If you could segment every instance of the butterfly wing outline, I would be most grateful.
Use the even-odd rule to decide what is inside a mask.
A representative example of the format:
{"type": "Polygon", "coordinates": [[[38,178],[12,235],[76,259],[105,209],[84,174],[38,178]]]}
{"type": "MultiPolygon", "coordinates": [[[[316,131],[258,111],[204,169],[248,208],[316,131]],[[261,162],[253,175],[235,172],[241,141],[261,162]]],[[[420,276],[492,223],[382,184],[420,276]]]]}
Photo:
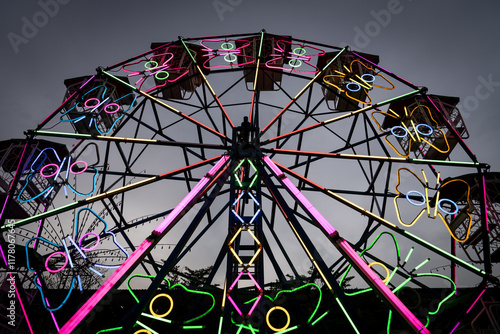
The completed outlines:
{"type": "Polygon", "coordinates": [[[381,73],[366,65],[358,59],[355,59],[350,62],[349,67],[343,65],[342,71],[334,70],[335,74],[331,74],[323,76],[323,81],[356,102],[366,105],[371,105],[372,100],[368,92],[375,87],[388,90],[392,90],[395,88],[394,84],[390,81],[381,73]],[[368,99],[368,101],[362,101],[352,94],[360,91],[360,90],[364,91],[365,95],[368,99]],[[389,85],[387,85],[376,82],[378,78],[389,85]]]}
{"type": "Polygon", "coordinates": [[[61,237],[60,244],[50,241],[42,237],[31,238],[25,245],[27,264],[28,269],[35,273],[34,283],[41,294],[44,307],[49,311],[57,311],[67,302],[73,290],[77,288],[81,291],[87,287],[87,283],[92,284],[97,276],[104,277],[99,268],[109,269],[119,267],[122,263],[112,264],[104,263],[102,254],[106,254],[114,259],[121,257],[124,261],[128,256],[128,252],[117,242],[115,234],[109,231],[105,221],[89,208],[82,208],[77,214],[73,233],[61,237]],[[83,227],[78,223],[82,218],[87,219],[94,217],[93,224],[83,227]],[[35,243],[38,243],[37,248],[43,247],[50,250],[46,255],[42,256],[35,251],[35,243]],[[58,292],[67,289],[67,293],[62,295],[58,292]]]}
{"type": "Polygon", "coordinates": [[[139,60],[135,62],[129,63],[122,66],[122,70],[128,73],[126,77],[138,77],[134,85],[141,89],[143,85],[148,79],[153,78],[155,83],[152,88],[148,88],[145,92],[148,93],[161,87],[163,87],[168,84],[177,81],[189,73],[189,69],[185,67],[177,67],[174,63],[175,54],[172,52],[168,52],[168,46],[164,52],[154,54],[144,59],[139,60]]]}
{"type": "Polygon", "coordinates": [[[132,107],[135,103],[137,96],[131,92],[116,98],[111,97],[108,87],[104,85],[99,85],[92,88],[81,95],[73,106],[61,114],[60,119],[61,122],[70,122],[74,123],[83,122],[90,128],[94,128],[100,135],[106,135],[112,131],[115,126],[132,107]],[[100,126],[100,122],[105,122],[104,119],[112,119],[103,127],[100,126]]]}
{"type": "Polygon", "coordinates": [[[450,152],[450,147],[446,135],[432,115],[429,107],[422,105],[418,105],[410,111],[404,106],[404,115],[399,114],[390,109],[386,112],[376,110],[371,113],[372,118],[377,125],[380,132],[386,133],[385,140],[394,151],[401,157],[408,157],[412,151],[419,150],[423,142],[440,153],[444,154],[450,152]],[[380,122],[375,115],[383,115],[387,124],[398,124],[391,127],[389,132],[383,130],[380,122]],[[444,140],[443,150],[433,143],[436,138],[444,140]]]}
{"type": "Polygon", "coordinates": [[[426,175],[422,169],[423,180],[414,172],[405,167],[398,169],[397,176],[397,183],[395,187],[397,194],[394,200],[397,216],[399,221],[403,226],[410,227],[414,225],[419,219],[425,216],[431,219],[439,218],[444,224],[451,236],[459,242],[464,242],[468,239],[472,223],[471,216],[469,212],[473,206],[470,198],[470,186],[464,180],[458,179],[453,179],[441,184],[439,172],[437,175],[435,184],[429,184],[426,175]],[[465,226],[465,232],[460,236],[454,233],[460,225],[465,226]],[[415,218],[410,222],[405,218],[414,216],[415,218]]]}
{"type": "Polygon", "coordinates": [[[66,196],[68,195],[67,189],[80,196],[84,197],[89,196],[95,192],[96,188],[98,174],[98,170],[82,160],[73,161],[71,155],[61,158],[54,148],[44,148],[33,161],[30,166],[30,172],[26,178],[25,182],[18,195],[18,200],[23,203],[38,199],[39,197],[45,198],[49,196],[52,192],[56,193],[62,186],[66,196]],[[87,192],[81,192],[71,185],[68,181],[70,176],[77,177],[88,170],[93,173],[91,181],[92,189],[87,192]]]}
{"type": "Polygon", "coordinates": [[[247,40],[237,39],[210,39],[206,40],[202,40],[200,43],[203,47],[204,52],[203,57],[207,58],[203,63],[203,67],[207,69],[220,68],[226,68],[236,66],[245,66],[255,62],[255,57],[244,54],[244,50],[250,48],[251,42],[247,40]],[[211,62],[215,62],[215,64],[210,64],[211,62]]]}
{"type": "Polygon", "coordinates": [[[282,70],[287,72],[308,73],[316,73],[320,70],[316,66],[311,63],[314,58],[324,55],[326,51],[306,44],[295,43],[284,40],[278,40],[273,50],[273,53],[268,56],[272,57],[264,64],[269,68],[282,70]],[[305,65],[305,69],[301,68],[305,65]]]}
{"type": "Polygon", "coordinates": [[[416,173],[405,167],[397,169],[397,182],[395,188],[397,195],[394,199],[394,201],[397,217],[400,224],[406,227],[412,227],[426,212],[430,212],[429,192],[428,188],[424,182],[416,173]],[[411,221],[407,219],[410,217],[411,221]]]}

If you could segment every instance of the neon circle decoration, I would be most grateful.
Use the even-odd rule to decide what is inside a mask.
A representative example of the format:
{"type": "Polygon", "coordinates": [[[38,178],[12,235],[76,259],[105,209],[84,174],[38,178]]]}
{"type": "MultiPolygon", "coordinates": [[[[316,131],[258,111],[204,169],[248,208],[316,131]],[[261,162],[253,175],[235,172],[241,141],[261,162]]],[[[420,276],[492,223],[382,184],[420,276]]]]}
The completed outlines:
{"type": "Polygon", "coordinates": [[[269,310],[266,315],[266,321],[269,328],[275,332],[278,332],[286,330],[289,326],[290,324],[290,315],[286,309],[280,306],[275,306],[270,309],[269,310]],[[286,320],[287,318],[285,325],[279,328],[277,328],[272,325],[271,324],[269,319],[271,314],[276,311],[282,311],[286,316],[286,320]]]}
{"type": "Polygon", "coordinates": [[[45,262],[45,267],[48,272],[53,273],[57,273],[65,269],[65,268],[68,263],[68,259],[67,255],[63,252],[54,252],[48,256],[45,262]],[[50,268],[49,267],[49,260],[53,257],[58,255],[62,255],[64,258],[64,264],[60,266],[61,267],[55,270],[50,268]]]}
{"type": "Polygon", "coordinates": [[[171,296],[165,293],[160,293],[162,294],[159,294],[154,297],[153,298],[150,303],[149,306],[150,313],[154,316],[159,318],[163,318],[169,315],[171,312],[174,306],[174,302],[171,296]],[[168,299],[170,303],[170,305],[168,309],[165,313],[161,314],[157,314],[153,309],[153,305],[154,301],[160,298],[160,297],[164,297],[168,299]]]}
{"type": "MultiPolygon", "coordinates": [[[[430,91],[387,69],[381,49],[381,56],[343,47],[265,32],[186,38],[152,44],[137,56],[117,54],[115,63],[65,81],[64,101],[46,112],[47,117],[29,128],[26,140],[12,142],[20,160],[2,166],[6,190],[0,214],[17,231],[15,244],[25,251],[24,286],[37,292],[30,310],[42,310],[38,325],[60,333],[203,333],[254,334],[318,332],[329,327],[340,333],[403,332],[431,333],[439,330],[448,332],[474,317],[466,312],[486,287],[497,284],[497,269],[490,260],[487,237],[497,231],[497,204],[489,186],[495,179],[480,158],[471,152],[465,141],[469,135],[456,98],[430,91]],[[120,304],[121,285],[127,285],[131,302],[120,304]],[[418,294],[400,292],[409,287],[423,288],[418,294]],[[433,304],[411,309],[407,306],[435,300],[433,304]],[[373,314],[373,322],[363,318],[367,312],[373,314]]],[[[0,225],[0,233],[7,234],[8,225],[0,225]]],[[[3,255],[9,249],[0,239],[3,255]]],[[[33,323],[28,311],[24,323],[33,323]]]]}

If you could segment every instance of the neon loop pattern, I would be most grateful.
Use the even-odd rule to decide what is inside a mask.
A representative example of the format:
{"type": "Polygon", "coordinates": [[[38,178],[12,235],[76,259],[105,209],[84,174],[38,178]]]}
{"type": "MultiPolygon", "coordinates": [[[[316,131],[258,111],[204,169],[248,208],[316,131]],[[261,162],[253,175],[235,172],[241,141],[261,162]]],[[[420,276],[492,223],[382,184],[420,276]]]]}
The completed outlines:
{"type": "Polygon", "coordinates": [[[44,148],[38,155],[30,166],[30,173],[26,179],[26,182],[18,195],[18,200],[23,203],[29,202],[43,196],[44,199],[49,196],[53,190],[60,185],[62,184],[66,198],[68,195],[67,188],[74,193],[80,196],[89,196],[95,192],[98,173],[98,169],[94,169],[94,174],[92,180],[92,187],[91,192],[83,193],[74,188],[69,182],[69,175],[79,175],[87,171],[89,167],[88,163],[82,160],[72,162],[71,156],[64,157],[63,159],[60,158],[56,150],[52,148],[44,148]],[[46,188],[42,190],[37,194],[29,198],[25,198],[28,196],[27,187],[33,182],[38,182],[40,181],[35,179],[38,174],[44,179],[53,179],[48,182],[46,188]],[[52,161],[56,161],[59,163],[49,163],[44,166],[44,162],[49,158],[49,152],[52,156],[52,161]],[[82,163],[84,167],[79,167],[82,163]]]}
{"type": "Polygon", "coordinates": [[[290,323],[290,315],[286,309],[280,306],[274,306],[267,312],[266,317],[266,322],[269,328],[275,332],[279,332],[285,330],[289,327],[290,323]],[[284,313],[286,317],[286,323],[283,327],[279,328],[274,327],[270,322],[270,317],[271,313],[275,312],[277,310],[284,312],[284,313]]]}
{"type": "Polygon", "coordinates": [[[45,308],[50,311],[55,311],[61,308],[65,304],[72,292],[75,286],[78,286],[79,290],[83,291],[81,275],[87,269],[93,274],[101,277],[105,277],[98,268],[108,269],[113,268],[117,268],[122,264],[109,265],[99,260],[95,261],[97,253],[88,253],[99,247],[114,250],[114,246],[122,254],[121,258],[126,259],[129,255],[127,251],[117,242],[116,237],[113,233],[109,231],[105,221],[91,209],[87,208],[83,208],[76,213],[74,233],[64,236],[61,240],[61,244],[54,243],[42,237],[36,237],[32,238],[25,243],[26,262],[29,271],[35,273],[34,281],[37,288],[41,294],[43,303],[45,308]],[[61,302],[56,302],[47,300],[45,283],[47,277],[42,281],[39,276],[48,274],[53,275],[61,275],[71,277],[66,295],[61,302]],[[42,244],[47,248],[56,250],[48,255],[44,262],[45,270],[38,272],[37,267],[32,265],[28,250],[32,248],[35,242],[42,244]],[[91,231],[83,234],[77,233],[79,226],[80,215],[82,211],[94,215],[96,220],[101,226],[100,233],[91,231]],[[109,237],[110,243],[104,243],[103,236],[109,237]]]}
{"type": "Polygon", "coordinates": [[[294,43],[284,40],[280,40],[276,42],[274,49],[275,53],[269,55],[272,57],[265,64],[267,68],[279,69],[284,71],[304,73],[316,73],[320,70],[312,63],[313,58],[321,56],[325,54],[324,50],[305,44],[294,43]]]}
{"type": "Polygon", "coordinates": [[[163,318],[169,315],[171,312],[174,306],[174,302],[171,296],[165,293],[161,293],[152,298],[152,299],[149,306],[150,313],[154,316],[159,318],[163,318]],[[169,309],[166,312],[162,314],[158,314],[154,311],[153,304],[158,298],[163,297],[168,299],[170,303],[169,309]]]}
{"type": "Polygon", "coordinates": [[[203,67],[209,69],[223,67],[245,66],[255,62],[255,57],[246,52],[251,46],[251,42],[247,40],[233,39],[209,39],[207,40],[201,40],[200,44],[203,48],[204,54],[202,56],[208,58],[203,62],[203,67]],[[221,57],[223,61],[218,61],[221,57]],[[238,57],[240,57],[239,62],[238,57]]]}
{"type": "Polygon", "coordinates": [[[472,221],[469,210],[473,205],[470,198],[470,187],[464,180],[458,179],[453,179],[441,184],[440,172],[436,176],[436,182],[434,186],[430,185],[425,173],[422,169],[422,174],[423,180],[414,172],[404,167],[397,170],[397,183],[395,187],[397,194],[394,201],[397,216],[399,221],[403,226],[411,227],[424,216],[433,219],[439,218],[444,224],[450,235],[458,242],[465,242],[469,237],[472,221]],[[450,229],[450,224],[446,219],[450,220],[459,213],[464,215],[464,227],[460,235],[456,235],[454,230],[450,229]],[[417,212],[412,211],[410,218],[414,215],[416,216],[411,221],[401,215],[406,211],[404,207],[405,203],[422,208],[417,212]],[[407,188],[412,189],[405,192],[399,189],[401,185],[402,175],[404,173],[406,183],[421,184],[423,191],[415,190],[414,185],[407,188]],[[454,196],[455,193],[459,202],[447,197],[454,196]],[[434,197],[430,197],[430,191],[435,191],[434,197]]]}
{"type": "Polygon", "coordinates": [[[65,268],[68,263],[68,258],[65,252],[54,252],[48,256],[45,262],[45,267],[48,272],[52,273],[56,273],[61,271],[65,268]],[[62,255],[65,261],[63,265],[57,269],[53,269],[49,268],[49,262],[54,256],[58,256],[56,255],[62,255]]]}
{"type": "Polygon", "coordinates": [[[95,128],[101,135],[105,135],[109,133],[123,116],[134,104],[137,97],[134,93],[131,92],[115,99],[112,98],[108,93],[111,89],[106,86],[101,84],[87,91],[77,99],[75,105],[65,111],[59,118],[61,122],[68,122],[77,123],[83,121],[88,121],[87,126],[95,128]],[[112,124],[107,125],[105,129],[101,129],[99,116],[103,112],[106,114],[116,114],[113,118],[112,124]],[[125,109],[124,104],[129,105],[127,109],[125,109]]]}

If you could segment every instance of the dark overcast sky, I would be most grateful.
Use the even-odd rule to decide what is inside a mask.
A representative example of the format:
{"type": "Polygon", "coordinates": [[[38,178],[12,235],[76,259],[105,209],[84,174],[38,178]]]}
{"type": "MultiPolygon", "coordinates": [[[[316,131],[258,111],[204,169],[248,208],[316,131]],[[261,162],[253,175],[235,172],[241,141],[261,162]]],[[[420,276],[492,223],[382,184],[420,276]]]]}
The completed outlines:
{"type": "Polygon", "coordinates": [[[147,0],[143,1],[50,0],[30,1],[8,1],[0,15],[1,45],[1,70],[4,80],[0,94],[2,119],[0,123],[0,140],[23,136],[23,131],[32,128],[61,103],[65,89],[63,79],[94,73],[96,67],[110,65],[147,50],[152,42],[164,42],[175,40],[178,36],[191,37],[207,35],[257,32],[264,28],[270,33],[290,35],[294,37],[339,46],[349,45],[354,49],[380,55],[382,66],[418,85],[428,86],[432,94],[459,96],[463,102],[462,111],[471,136],[467,143],[481,161],[490,163],[494,170],[500,168],[497,128],[500,120],[496,103],[500,96],[500,69],[498,61],[500,23],[498,16],[500,5],[499,1],[483,1],[445,0],[441,1],[417,0],[328,1],[324,0],[293,1],[253,0],[194,0],[172,1],[147,0]]]}

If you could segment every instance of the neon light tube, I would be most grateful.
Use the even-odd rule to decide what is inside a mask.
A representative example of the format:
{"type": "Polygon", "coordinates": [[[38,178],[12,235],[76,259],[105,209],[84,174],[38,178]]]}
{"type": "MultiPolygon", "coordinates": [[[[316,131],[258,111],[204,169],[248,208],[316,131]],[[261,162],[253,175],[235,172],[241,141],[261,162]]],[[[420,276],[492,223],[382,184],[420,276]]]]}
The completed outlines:
{"type": "Polygon", "coordinates": [[[457,329],[460,324],[460,322],[458,322],[453,328],[450,332],[449,334],[451,334],[457,329]]]}
{"type": "Polygon", "coordinates": [[[268,156],[264,156],[264,161],[269,167],[281,180],[283,184],[290,192],[303,206],[307,212],[314,217],[314,218],[329,235],[335,234],[336,230],[319,212],[296,187],[291,181],[290,179],[285,176],[281,171],[272,161],[268,156]]]}
{"type": "MultiPolygon", "coordinates": [[[[101,300],[114,286],[122,281],[124,277],[130,273],[143,258],[159,240],[159,237],[155,243],[148,237],[141,244],[105,282],[84,304],[77,313],[74,314],[62,328],[60,334],[70,334],[101,300]]],[[[208,180],[209,176],[214,175],[223,165],[229,158],[227,155],[220,158],[220,159],[204,178],[208,180]]],[[[163,228],[157,228],[154,230],[164,231],[168,222],[174,220],[168,217],[174,215],[172,211],[161,224],[163,228]]],[[[191,191],[186,197],[194,197],[191,191]]],[[[199,181],[202,182],[203,179],[199,181]]]]}
{"type": "Polygon", "coordinates": [[[242,316],[242,312],[232,298],[228,293],[227,298],[231,303],[240,316],[242,316]]]}
{"type": "Polygon", "coordinates": [[[372,282],[374,286],[394,308],[417,333],[431,333],[400,300],[395,295],[383,282],[374,271],[369,268],[368,266],[355,251],[346,240],[342,240],[337,243],[344,254],[350,258],[352,264],[366,277],[372,282]]]}
{"type": "Polygon", "coordinates": [[[9,275],[12,281],[14,281],[14,286],[18,300],[19,300],[21,307],[23,313],[27,324],[30,332],[32,334],[35,332],[33,330],[24,306],[19,293],[17,286],[17,284],[15,284],[15,280],[11,272],[9,275]]]}
{"type": "Polygon", "coordinates": [[[467,315],[479,300],[482,296],[486,290],[487,288],[487,286],[485,286],[485,287],[479,295],[468,309],[466,312],[467,315]]]}

